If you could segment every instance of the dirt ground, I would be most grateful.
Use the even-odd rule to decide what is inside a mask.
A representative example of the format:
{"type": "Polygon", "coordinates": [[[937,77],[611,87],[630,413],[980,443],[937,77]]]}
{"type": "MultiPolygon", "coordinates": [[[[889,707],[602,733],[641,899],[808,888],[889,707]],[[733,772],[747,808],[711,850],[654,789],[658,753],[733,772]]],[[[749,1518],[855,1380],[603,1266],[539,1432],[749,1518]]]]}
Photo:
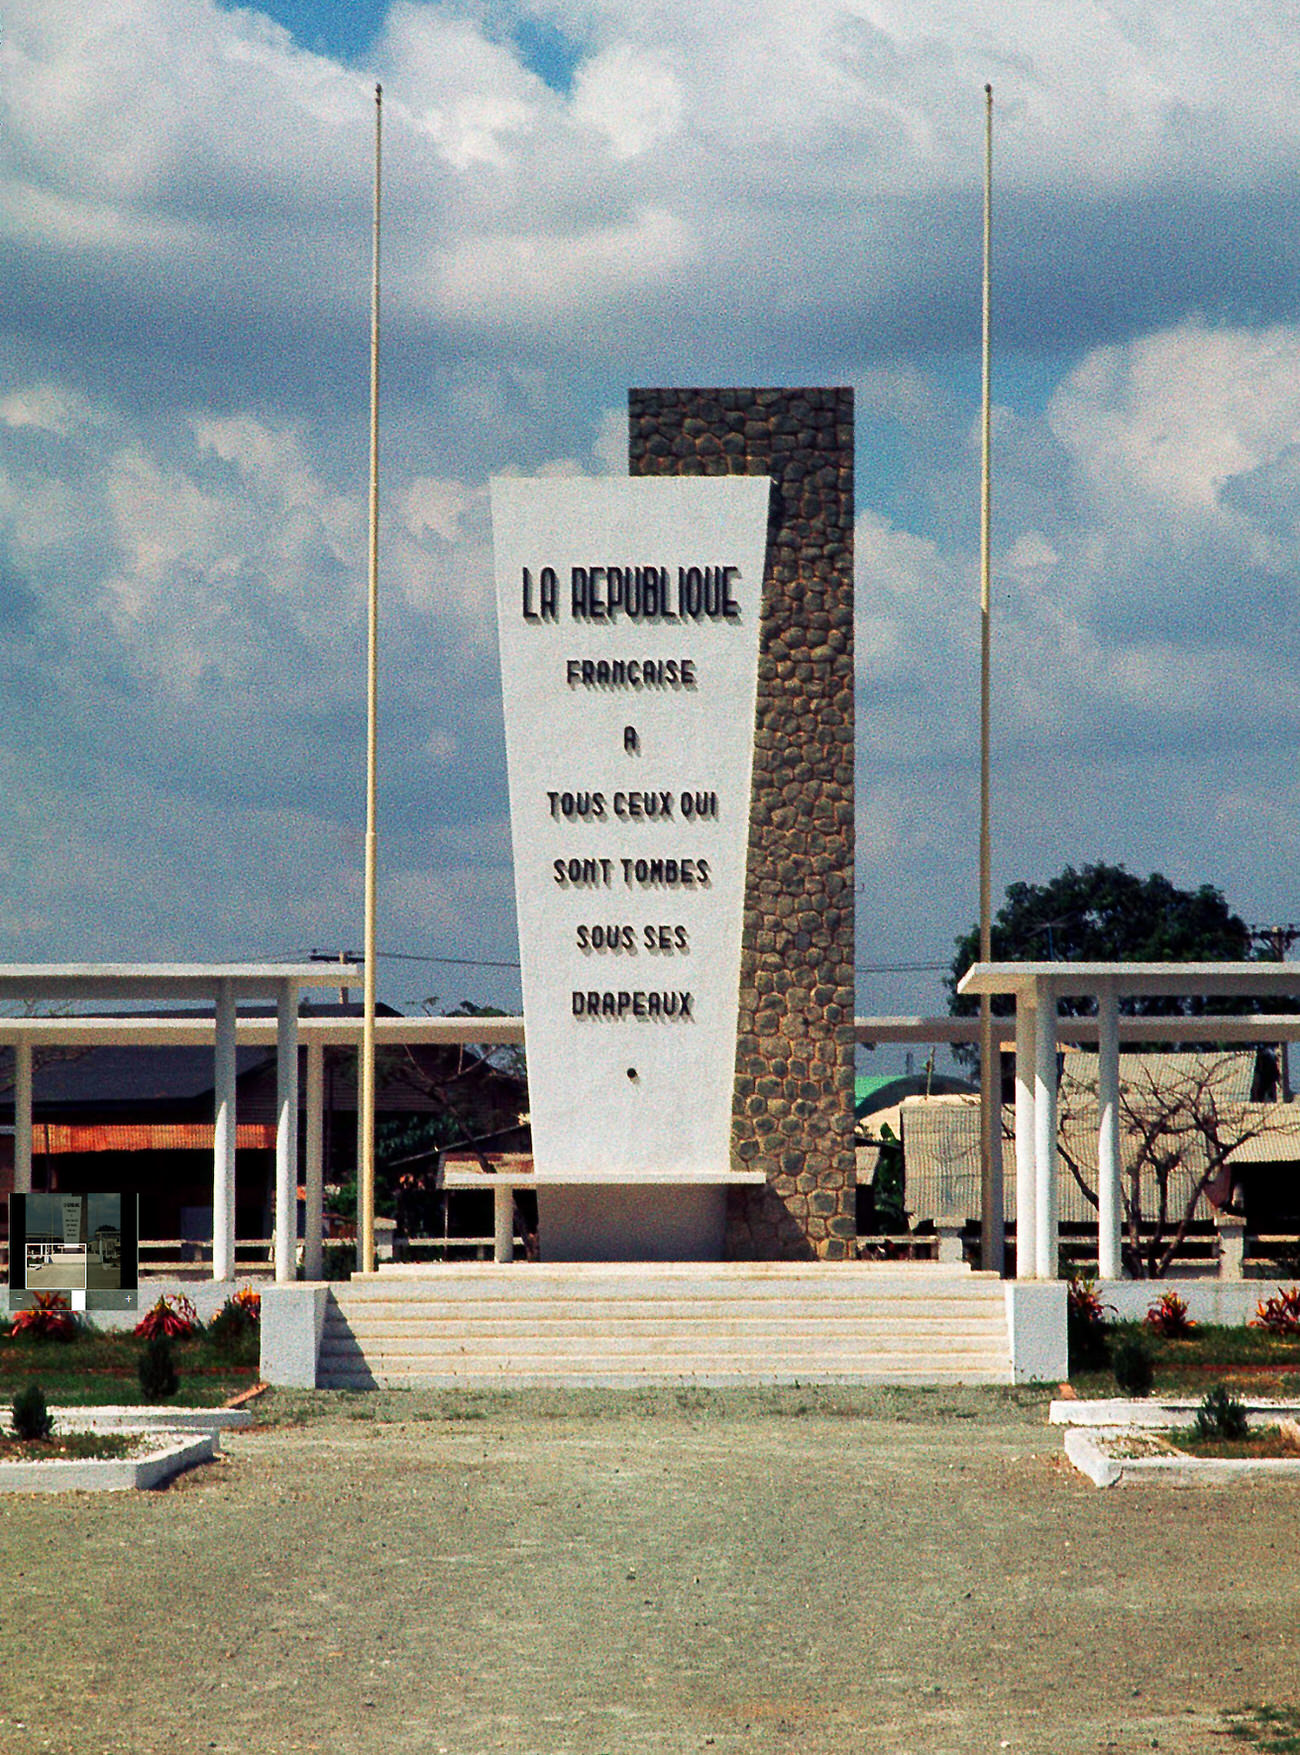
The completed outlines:
{"type": "Polygon", "coordinates": [[[1223,1709],[1300,1698],[1300,1500],[1294,1487],[1096,1490],[1067,1468],[1037,1391],[786,1390],[761,1392],[278,1395],[275,1424],[228,1439],[226,1458],[159,1493],[0,1499],[0,1750],[6,1755],[188,1755],[188,1751],[587,1755],[714,1750],[716,1755],[944,1752],[1230,1751],[1223,1709]]]}

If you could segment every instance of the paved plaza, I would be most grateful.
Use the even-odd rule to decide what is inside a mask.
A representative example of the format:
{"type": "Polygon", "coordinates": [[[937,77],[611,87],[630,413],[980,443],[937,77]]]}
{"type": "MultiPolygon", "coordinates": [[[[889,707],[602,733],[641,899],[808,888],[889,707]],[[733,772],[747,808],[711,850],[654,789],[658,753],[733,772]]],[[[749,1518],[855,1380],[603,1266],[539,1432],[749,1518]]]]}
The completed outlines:
{"type": "Polygon", "coordinates": [[[277,1423],[228,1437],[225,1459],[158,1493],[6,1499],[0,1506],[0,1748],[7,1755],[171,1755],[308,1751],[571,1755],[695,1751],[732,1755],[940,1752],[1228,1751],[1222,1711],[1252,1701],[1294,1706],[1300,1696],[1296,1492],[1286,1488],[1097,1491],[1066,1467],[1036,1390],[743,1392],[276,1394],[266,1411],[277,1423]]]}

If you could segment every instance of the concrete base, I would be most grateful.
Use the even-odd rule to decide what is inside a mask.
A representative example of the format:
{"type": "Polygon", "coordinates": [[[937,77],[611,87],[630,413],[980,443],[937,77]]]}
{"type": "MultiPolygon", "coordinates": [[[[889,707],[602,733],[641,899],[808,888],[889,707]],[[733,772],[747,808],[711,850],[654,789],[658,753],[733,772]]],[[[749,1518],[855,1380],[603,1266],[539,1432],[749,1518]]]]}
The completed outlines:
{"type": "Polygon", "coordinates": [[[1012,1380],[1016,1382],[1059,1381],[1068,1377],[1068,1351],[1066,1305],[1067,1288],[1064,1282],[1007,1281],[1004,1285],[1012,1380]]]}
{"type": "Polygon", "coordinates": [[[266,1383],[285,1387],[316,1388],[321,1340],[330,1288],[328,1282],[306,1282],[264,1287],[261,1294],[260,1353],[260,1376],[266,1383]]]}
{"type": "Polygon", "coordinates": [[[538,1236],[540,1259],[544,1262],[624,1262],[719,1261],[723,1256],[727,1191],[720,1185],[572,1185],[538,1186],[538,1236]]]}

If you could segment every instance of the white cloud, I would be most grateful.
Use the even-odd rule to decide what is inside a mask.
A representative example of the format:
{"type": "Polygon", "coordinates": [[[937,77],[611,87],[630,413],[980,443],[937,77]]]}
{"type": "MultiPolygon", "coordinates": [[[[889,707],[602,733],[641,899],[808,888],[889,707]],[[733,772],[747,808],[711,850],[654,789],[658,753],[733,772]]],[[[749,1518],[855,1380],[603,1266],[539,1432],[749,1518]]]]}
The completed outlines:
{"type": "Polygon", "coordinates": [[[1240,518],[1224,503],[1223,490],[1232,479],[1251,474],[1300,440],[1300,332],[1279,326],[1264,330],[1212,329],[1190,322],[1170,332],[1144,337],[1126,346],[1097,350],[1071,374],[1052,399],[1050,423],[1054,432],[1070,449],[1083,484],[1096,504],[1135,511],[1139,501],[1147,512],[1241,528],[1240,518]]]}
{"type": "Polygon", "coordinates": [[[681,124],[685,107],[681,86],[674,74],[658,57],[645,54],[623,43],[592,57],[580,67],[575,82],[570,114],[576,125],[592,129],[605,138],[616,161],[638,158],[655,145],[673,135],[681,124]]]}
{"type": "Polygon", "coordinates": [[[93,418],[87,398],[75,390],[65,386],[42,383],[18,389],[0,399],[0,420],[13,429],[31,428],[60,437],[67,437],[75,427],[93,418]]]}

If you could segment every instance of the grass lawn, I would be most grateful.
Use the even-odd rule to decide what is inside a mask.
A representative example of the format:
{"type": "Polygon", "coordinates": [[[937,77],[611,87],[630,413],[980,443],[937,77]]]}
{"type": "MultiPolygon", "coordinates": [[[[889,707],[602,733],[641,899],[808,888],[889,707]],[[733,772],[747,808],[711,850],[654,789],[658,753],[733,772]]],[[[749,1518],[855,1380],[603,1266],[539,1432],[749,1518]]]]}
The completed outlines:
{"type": "MultiPolygon", "coordinates": [[[[145,1343],[127,1332],[80,1333],[70,1341],[28,1339],[0,1333],[0,1422],[7,1425],[8,1410],[16,1393],[30,1383],[39,1383],[49,1405],[144,1405],[136,1364],[145,1343]]],[[[258,1331],[250,1330],[233,1349],[222,1350],[205,1336],[173,1343],[173,1356],[180,1381],[178,1393],[159,1406],[218,1406],[258,1381],[258,1331]]]]}
{"type": "MultiPolygon", "coordinates": [[[[1122,1337],[1140,1335],[1148,1348],[1154,1370],[1153,1395],[1201,1397],[1215,1383],[1224,1382],[1237,1397],[1300,1398],[1300,1336],[1281,1337],[1264,1330],[1240,1326],[1197,1325],[1191,1337],[1175,1341],[1161,1337],[1141,1322],[1106,1323],[1102,1336],[1108,1360],[1122,1337]]],[[[1110,1364],[1095,1364],[1075,1369],[1072,1364],[1070,1382],[1085,1399],[1119,1394],[1110,1364]]]]}

